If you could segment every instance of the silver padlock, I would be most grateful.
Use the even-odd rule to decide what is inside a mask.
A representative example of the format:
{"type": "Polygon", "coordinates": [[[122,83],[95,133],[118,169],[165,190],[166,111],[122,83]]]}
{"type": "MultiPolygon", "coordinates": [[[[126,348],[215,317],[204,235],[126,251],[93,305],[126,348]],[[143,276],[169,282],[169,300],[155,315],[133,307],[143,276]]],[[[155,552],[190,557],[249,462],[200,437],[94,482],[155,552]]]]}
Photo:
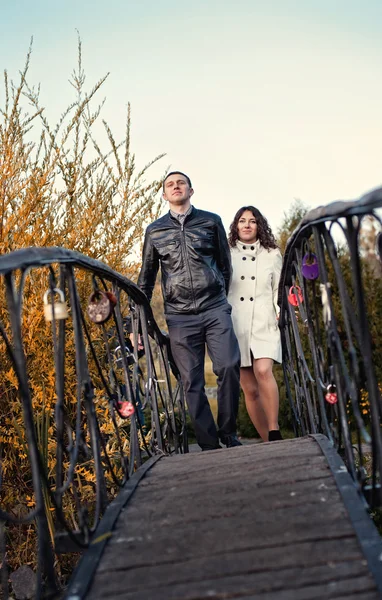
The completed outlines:
{"type": "Polygon", "coordinates": [[[59,300],[54,302],[54,310],[53,305],[49,300],[49,296],[52,292],[51,288],[47,290],[44,295],[44,314],[46,321],[53,321],[53,309],[54,311],[54,319],[59,320],[67,319],[69,315],[63,292],[63,291],[58,288],[53,288],[53,293],[59,295],[59,300]]]}

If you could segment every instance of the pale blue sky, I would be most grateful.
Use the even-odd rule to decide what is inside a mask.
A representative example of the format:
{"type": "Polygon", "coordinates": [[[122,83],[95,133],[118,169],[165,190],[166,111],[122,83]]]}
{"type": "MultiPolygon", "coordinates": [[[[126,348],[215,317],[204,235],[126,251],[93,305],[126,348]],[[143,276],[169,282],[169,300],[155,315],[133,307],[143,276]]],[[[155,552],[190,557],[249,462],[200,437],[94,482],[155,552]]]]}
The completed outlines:
{"type": "Polygon", "coordinates": [[[47,106],[49,118],[55,123],[75,94],[67,82],[77,59],[77,28],[83,41],[83,61],[89,87],[110,70],[110,76],[102,90],[107,99],[103,114],[114,132],[123,136],[126,104],[131,101],[133,114],[133,145],[140,167],[162,151],[168,154],[152,171],[154,177],[168,166],[181,169],[190,175],[195,188],[194,205],[220,213],[227,228],[237,209],[244,204],[254,204],[266,215],[275,231],[295,197],[312,207],[338,199],[353,198],[382,183],[382,0],[274,0],[267,3],[256,0],[217,1],[153,0],[66,1],[59,4],[42,0],[31,2],[15,0],[2,7],[1,66],[15,79],[23,65],[30,38],[35,37],[29,81],[41,84],[41,101],[47,106]]]}

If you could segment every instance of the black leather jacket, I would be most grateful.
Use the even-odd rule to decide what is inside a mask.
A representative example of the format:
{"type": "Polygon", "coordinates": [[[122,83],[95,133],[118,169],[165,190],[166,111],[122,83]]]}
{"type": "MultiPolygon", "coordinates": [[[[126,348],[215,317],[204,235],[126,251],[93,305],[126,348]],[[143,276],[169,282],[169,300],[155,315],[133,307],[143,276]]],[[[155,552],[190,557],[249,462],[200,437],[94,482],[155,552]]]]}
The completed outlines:
{"type": "Polygon", "coordinates": [[[161,267],[161,280],[165,314],[191,313],[195,314],[227,303],[226,297],[230,283],[232,270],[230,252],[224,228],[220,217],[213,213],[193,208],[191,213],[186,217],[183,226],[169,212],[148,226],[145,236],[141,271],[137,283],[149,300],[151,299],[159,267],[161,267]]]}

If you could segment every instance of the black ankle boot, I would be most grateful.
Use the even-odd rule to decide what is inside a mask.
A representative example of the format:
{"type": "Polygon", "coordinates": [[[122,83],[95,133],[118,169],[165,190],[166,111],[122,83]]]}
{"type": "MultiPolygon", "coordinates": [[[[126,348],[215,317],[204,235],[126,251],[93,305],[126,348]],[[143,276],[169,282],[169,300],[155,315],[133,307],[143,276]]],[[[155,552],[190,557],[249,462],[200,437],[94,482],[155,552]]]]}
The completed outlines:
{"type": "Polygon", "coordinates": [[[283,439],[281,434],[279,430],[270,430],[268,436],[268,442],[281,440],[283,439]]]}

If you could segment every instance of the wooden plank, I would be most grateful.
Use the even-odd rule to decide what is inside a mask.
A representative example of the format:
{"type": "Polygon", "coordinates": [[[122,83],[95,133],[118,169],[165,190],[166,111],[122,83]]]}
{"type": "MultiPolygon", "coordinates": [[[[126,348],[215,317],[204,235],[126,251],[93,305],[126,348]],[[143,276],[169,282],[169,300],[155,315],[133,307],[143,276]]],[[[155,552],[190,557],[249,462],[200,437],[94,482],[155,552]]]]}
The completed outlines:
{"type": "MultiPolygon", "coordinates": [[[[221,470],[230,466],[236,465],[240,466],[243,461],[254,467],[262,466],[265,457],[267,463],[270,461],[275,462],[284,461],[292,463],[295,461],[306,462],[310,459],[315,457],[324,462],[326,462],[317,444],[313,440],[312,445],[296,448],[291,447],[289,451],[281,451],[281,447],[270,452],[270,445],[264,444],[264,448],[260,450],[258,447],[241,447],[212,451],[205,453],[173,456],[164,458],[161,462],[161,470],[164,474],[166,470],[171,474],[175,476],[179,473],[190,473],[205,471],[210,469],[212,465],[221,470]]],[[[155,472],[152,472],[150,477],[155,478],[155,472]]]]}
{"type": "Polygon", "coordinates": [[[249,448],[241,447],[218,451],[212,451],[205,453],[164,458],[158,465],[141,483],[142,488],[160,483],[162,477],[167,476],[173,481],[186,481],[195,475],[199,478],[214,478],[217,474],[229,472],[230,476],[238,473],[256,476],[265,472],[271,467],[283,471],[287,467],[291,467],[288,477],[293,477],[293,472],[295,468],[311,465],[311,473],[319,466],[324,470],[329,471],[328,465],[317,444],[312,441],[313,448],[309,445],[303,453],[300,449],[292,454],[273,450],[270,453],[270,445],[260,454],[257,447],[250,452],[249,448]]]}
{"type": "Polygon", "coordinates": [[[166,531],[157,531],[154,527],[137,529],[133,532],[129,531],[121,535],[116,534],[109,542],[106,554],[103,560],[107,560],[106,555],[113,552],[110,562],[120,554],[126,555],[127,569],[136,564],[149,563],[177,560],[181,557],[189,557],[202,556],[207,560],[213,554],[217,552],[223,553],[235,550],[248,550],[256,546],[260,548],[313,540],[346,538],[353,534],[353,530],[349,522],[338,522],[334,520],[323,523],[319,521],[311,524],[303,522],[301,527],[292,526],[286,527],[285,523],[265,524],[258,523],[254,527],[236,520],[231,527],[227,523],[214,521],[214,526],[203,526],[198,528],[196,524],[186,532],[181,529],[173,529],[169,523],[166,531]]]}
{"type": "MultiPolygon", "coordinates": [[[[316,465],[315,469],[309,470],[309,465],[293,465],[293,472],[286,466],[282,469],[276,471],[264,468],[258,470],[250,468],[246,469],[244,473],[239,474],[234,472],[227,478],[227,469],[217,472],[211,466],[211,470],[208,476],[208,471],[201,473],[197,479],[193,479],[191,474],[181,477],[179,476],[166,480],[166,487],[169,491],[181,488],[183,483],[187,487],[192,480],[192,485],[201,487],[218,485],[222,486],[222,482],[229,487],[232,481],[236,483],[245,476],[248,479],[253,477],[256,487],[281,485],[290,482],[309,481],[326,478],[332,479],[330,472],[324,464],[322,467],[316,465]]],[[[163,489],[163,479],[160,484],[161,479],[157,477],[145,482],[141,489],[149,488],[149,493],[153,492],[156,488],[163,489]]]]}
{"type": "Polygon", "coordinates": [[[309,587],[313,584],[318,588],[322,585],[333,583],[336,587],[341,580],[351,580],[356,586],[358,578],[363,578],[363,589],[372,590],[372,579],[367,573],[364,561],[353,561],[333,563],[323,566],[281,569],[276,574],[273,570],[265,571],[256,569],[227,577],[222,572],[220,578],[208,579],[203,577],[203,573],[189,573],[189,578],[187,582],[161,586],[144,578],[139,588],[131,590],[123,572],[111,577],[104,574],[96,577],[94,584],[94,592],[90,598],[115,597],[122,593],[127,600],[146,600],[151,597],[160,600],[196,600],[230,598],[236,598],[240,595],[247,595],[251,594],[255,597],[261,593],[277,593],[309,587]]]}
{"type": "MultiPolygon", "coordinates": [[[[207,558],[199,555],[188,557],[178,556],[169,561],[164,557],[157,557],[156,564],[151,564],[142,557],[142,562],[131,567],[125,577],[129,582],[129,586],[135,586],[143,580],[156,581],[158,584],[180,582],[189,577],[189,573],[196,573],[208,578],[224,573],[227,576],[243,571],[247,572],[255,565],[257,569],[265,569],[276,572],[280,569],[294,567],[297,563],[300,567],[324,565],[341,560],[363,560],[357,542],[352,538],[339,539],[303,542],[299,544],[293,542],[289,545],[284,544],[271,547],[255,547],[229,551],[222,553],[218,548],[207,558]]],[[[126,555],[120,553],[112,560],[105,560],[98,569],[98,573],[104,572],[106,576],[112,572],[124,570],[126,565],[126,555]]]]}
{"type": "MultiPolygon", "coordinates": [[[[244,502],[246,497],[242,496],[242,502],[225,503],[223,498],[217,498],[206,508],[202,498],[194,498],[193,506],[175,504],[164,514],[152,512],[148,514],[145,510],[145,506],[141,504],[139,512],[144,511],[145,517],[145,524],[148,528],[155,527],[160,536],[161,530],[167,531],[169,524],[176,533],[181,529],[186,533],[198,526],[203,527],[204,532],[218,529],[235,529],[243,524],[250,530],[255,531],[259,528],[265,528],[269,526],[272,530],[284,526],[287,522],[293,529],[306,527],[309,520],[311,525],[318,526],[324,520],[334,522],[341,519],[348,520],[347,514],[344,508],[338,501],[339,497],[335,496],[336,502],[331,505],[329,514],[323,510],[321,504],[299,505],[298,507],[291,505],[275,511],[272,505],[256,502],[256,507],[244,502]]],[[[140,517],[131,520],[131,511],[124,511],[119,520],[119,526],[117,531],[125,531],[132,535],[137,534],[143,529],[140,517]]]]}
{"type": "Polygon", "coordinates": [[[201,481],[213,482],[222,478],[226,478],[228,469],[232,473],[232,477],[239,478],[238,469],[245,467],[245,471],[241,473],[241,478],[244,473],[247,478],[263,479],[266,481],[270,475],[284,480],[293,481],[295,478],[295,474],[300,472],[308,466],[317,479],[318,474],[330,474],[330,471],[323,457],[313,457],[308,461],[302,457],[291,462],[285,459],[263,461],[257,465],[255,461],[247,463],[243,457],[242,465],[224,464],[210,465],[210,468],[198,469],[194,471],[190,470],[186,470],[178,473],[162,469],[148,477],[141,488],[160,486],[164,477],[169,477],[169,483],[175,483],[179,486],[183,484],[188,485],[191,478],[201,481]]]}
{"type": "Polygon", "coordinates": [[[235,596],[235,600],[330,600],[380,600],[380,596],[371,582],[369,576],[356,579],[342,580],[338,582],[332,582],[316,586],[315,584],[296,590],[280,590],[276,592],[254,594],[239,597],[235,596]]]}
{"type": "MultiPolygon", "coordinates": [[[[269,486],[262,489],[262,503],[268,506],[272,505],[273,511],[290,506],[298,507],[302,505],[319,504],[321,505],[331,503],[338,500],[338,491],[333,480],[328,478],[324,481],[320,480],[308,480],[296,482],[288,482],[279,487],[276,495],[274,488],[269,486]]],[[[187,488],[178,489],[169,506],[168,494],[158,493],[158,489],[147,495],[139,494],[139,502],[130,507],[130,515],[133,519],[138,518],[141,508],[145,507],[147,518],[162,516],[175,513],[175,518],[179,518],[179,510],[184,511],[185,504],[191,491],[187,488]]],[[[225,502],[229,504],[244,502],[248,504],[248,494],[254,493],[254,483],[241,479],[231,481],[225,487],[224,492],[225,502]]],[[[203,506],[205,512],[215,508],[215,496],[221,492],[221,486],[219,482],[214,485],[209,486],[208,493],[203,495],[203,506]]],[[[193,486],[193,496],[197,497],[198,490],[193,486]]],[[[202,491],[206,489],[203,485],[202,491]]]]}

